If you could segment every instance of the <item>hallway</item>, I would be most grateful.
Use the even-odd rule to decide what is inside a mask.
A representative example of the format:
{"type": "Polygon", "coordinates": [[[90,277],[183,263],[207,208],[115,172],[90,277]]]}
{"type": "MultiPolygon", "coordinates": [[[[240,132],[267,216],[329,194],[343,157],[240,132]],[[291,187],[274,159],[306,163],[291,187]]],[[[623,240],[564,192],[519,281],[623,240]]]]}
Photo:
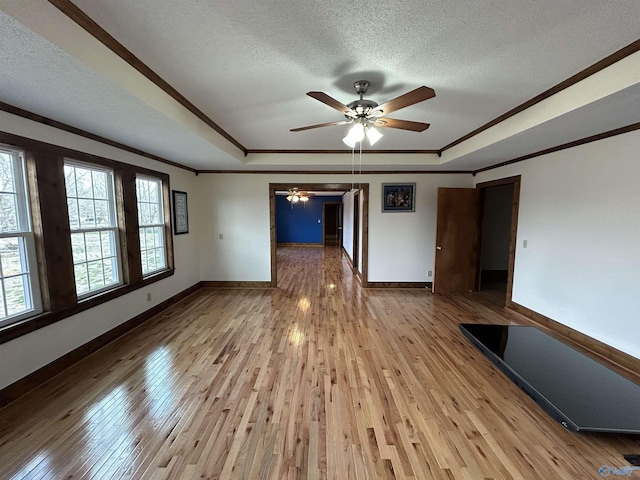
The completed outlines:
{"type": "Polygon", "coordinates": [[[405,478],[426,479],[597,478],[600,465],[626,466],[622,454],[640,451],[639,439],[620,435],[577,434],[563,429],[492,365],[458,332],[458,322],[524,323],[523,317],[473,296],[435,296],[424,289],[361,289],[339,247],[311,248],[287,247],[278,249],[278,289],[225,289],[203,288],[0,411],[0,479],[123,478],[179,478],[352,479],[405,478]]]}

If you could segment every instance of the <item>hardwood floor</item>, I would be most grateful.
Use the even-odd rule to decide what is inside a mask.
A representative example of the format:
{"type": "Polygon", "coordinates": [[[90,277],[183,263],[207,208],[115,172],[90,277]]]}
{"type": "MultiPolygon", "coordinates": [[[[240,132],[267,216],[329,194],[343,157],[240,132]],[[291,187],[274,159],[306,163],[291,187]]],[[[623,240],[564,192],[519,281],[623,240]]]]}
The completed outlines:
{"type": "Polygon", "coordinates": [[[456,479],[600,478],[599,467],[628,465],[621,454],[640,452],[640,441],[632,436],[574,433],[564,429],[496,369],[458,332],[458,322],[528,323],[525,318],[473,296],[435,296],[424,289],[361,289],[338,248],[283,248],[278,250],[279,288],[274,290],[202,289],[124,337],[82,361],[0,412],[0,479],[125,478],[162,478],[375,479],[379,478],[456,479]]]}

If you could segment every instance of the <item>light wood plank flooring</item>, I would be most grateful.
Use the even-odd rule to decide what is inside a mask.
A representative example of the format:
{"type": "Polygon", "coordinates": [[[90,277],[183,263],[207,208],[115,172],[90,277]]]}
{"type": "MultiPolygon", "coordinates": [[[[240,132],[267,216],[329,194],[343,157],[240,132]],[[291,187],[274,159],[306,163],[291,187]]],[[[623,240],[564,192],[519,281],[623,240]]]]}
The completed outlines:
{"type": "Polygon", "coordinates": [[[0,479],[127,478],[360,479],[397,478],[434,479],[570,479],[599,478],[600,466],[628,466],[621,454],[640,453],[640,441],[632,436],[573,433],[562,428],[498,371],[458,332],[458,322],[526,323],[525,319],[474,296],[435,296],[423,289],[361,289],[338,248],[283,248],[278,250],[279,289],[270,290],[202,289],[134,331],[49,381],[22,399],[0,411],[0,479]]]}

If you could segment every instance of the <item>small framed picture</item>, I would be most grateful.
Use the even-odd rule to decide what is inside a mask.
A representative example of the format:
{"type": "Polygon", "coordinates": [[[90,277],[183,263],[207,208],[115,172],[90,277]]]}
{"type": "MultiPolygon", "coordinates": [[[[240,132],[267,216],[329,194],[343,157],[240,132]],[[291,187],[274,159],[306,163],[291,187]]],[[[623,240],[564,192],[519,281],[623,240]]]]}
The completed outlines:
{"type": "Polygon", "coordinates": [[[382,184],[382,212],[415,212],[415,183],[408,183],[406,184],[382,184]]]}
{"type": "Polygon", "coordinates": [[[172,190],[173,202],[173,214],[174,234],[176,235],[189,233],[188,213],[187,196],[186,192],[172,190]]]}

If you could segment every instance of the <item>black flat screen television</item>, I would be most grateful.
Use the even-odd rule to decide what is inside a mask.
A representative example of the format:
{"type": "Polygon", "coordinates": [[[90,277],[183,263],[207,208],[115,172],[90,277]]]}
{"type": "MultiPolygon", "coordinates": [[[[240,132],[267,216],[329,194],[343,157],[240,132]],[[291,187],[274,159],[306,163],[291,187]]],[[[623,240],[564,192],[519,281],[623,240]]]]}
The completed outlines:
{"type": "Polygon", "coordinates": [[[460,324],[461,332],[514,382],[531,397],[549,414],[564,426],[576,431],[589,431],[640,434],[640,386],[617,373],[602,364],[534,327],[505,325],[460,324]]]}

